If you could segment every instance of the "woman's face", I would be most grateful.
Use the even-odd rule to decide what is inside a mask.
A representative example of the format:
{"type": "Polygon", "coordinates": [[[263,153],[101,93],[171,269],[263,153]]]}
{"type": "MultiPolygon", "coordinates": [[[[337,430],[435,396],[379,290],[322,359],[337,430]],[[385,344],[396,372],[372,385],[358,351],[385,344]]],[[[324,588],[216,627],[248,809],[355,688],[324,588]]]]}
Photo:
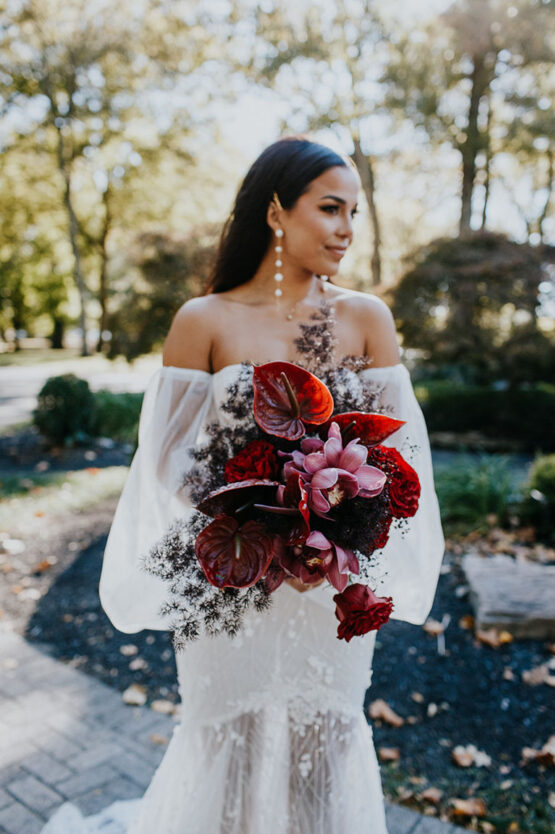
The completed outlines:
{"type": "Polygon", "coordinates": [[[328,169],[310,183],[307,191],[299,198],[291,209],[279,212],[279,222],[271,224],[273,229],[281,227],[285,233],[282,239],[284,270],[293,268],[314,274],[334,276],[338,271],[340,263],[353,237],[353,218],[356,211],[360,182],[357,174],[349,167],[336,166],[328,169]]]}

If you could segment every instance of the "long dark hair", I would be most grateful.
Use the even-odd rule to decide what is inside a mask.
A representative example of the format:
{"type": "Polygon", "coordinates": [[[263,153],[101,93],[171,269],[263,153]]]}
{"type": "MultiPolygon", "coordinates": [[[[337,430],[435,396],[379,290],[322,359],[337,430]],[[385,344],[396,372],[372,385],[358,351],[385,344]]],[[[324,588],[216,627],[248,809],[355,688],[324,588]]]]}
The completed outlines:
{"type": "Polygon", "coordinates": [[[269,246],[272,233],[266,219],[268,206],[275,191],[284,209],[291,209],[299,197],[306,192],[311,181],[332,167],[354,165],[348,157],[344,157],[325,146],[310,140],[304,134],[282,138],[266,148],[255,161],[247,173],[238,191],[233,210],[223,227],[215,264],[209,280],[207,292],[217,293],[232,289],[250,280],[256,272],[269,246]]]}

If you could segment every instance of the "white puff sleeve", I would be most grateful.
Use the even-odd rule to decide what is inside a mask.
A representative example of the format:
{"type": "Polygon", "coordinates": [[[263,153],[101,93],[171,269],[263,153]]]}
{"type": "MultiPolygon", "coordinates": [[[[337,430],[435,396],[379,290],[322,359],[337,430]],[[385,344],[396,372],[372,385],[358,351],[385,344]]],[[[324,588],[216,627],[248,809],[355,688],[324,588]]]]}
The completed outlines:
{"type": "Polygon", "coordinates": [[[193,461],[188,452],[201,440],[204,426],[212,414],[212,376],[204,371],[163,366],[150,380],[144,396],[139,427],[139,442],[115,514],[106,546],[100,583],[100,599],[105,612],[118,630],[130,633],[146,628],[164,630],[169,629],[169,621],[159,613],[167,594],[167,586],[161,579],[146,572],[142,566],[142,560],[175,519],[192,512],[193,508],[182,486],[184,474],[193,461]]]}
{"type": "Polygon", "coordinates": [[[394,607],[391,618],[418,624],[424,623],[431,609],[435,595],[445,544],[441,524],[439,507],[434,485],[430,446],[424,416],[415,395],[408,370],[402,363],[389,367],[365,369],[359,373],[362,385],[378,392],[379,411],[406,421],[404,426],[384,441],[383,445],[395,447],[417,472],[421,486],[419,506],[415,516],[409,519],[405,530],[392,525],[387,545],[375,554],[380,559],[387,574],[381,578],[376,591],[379,595],[393,597],[394,607]]]}

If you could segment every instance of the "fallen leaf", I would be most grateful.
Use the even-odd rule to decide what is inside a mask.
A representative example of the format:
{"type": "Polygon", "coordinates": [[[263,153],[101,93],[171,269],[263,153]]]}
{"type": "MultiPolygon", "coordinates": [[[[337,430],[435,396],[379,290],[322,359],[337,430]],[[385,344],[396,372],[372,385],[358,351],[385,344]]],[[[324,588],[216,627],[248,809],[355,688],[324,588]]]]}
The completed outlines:
{"type": "Polygon", "coordinates": [[[10,590],[12,594],[17,595],[18,595],[24,590],[24,586],[20,584],[12,586],[10,590]]]}
{"type": "Polygon", "coordinates": [[[515,679],[515,676],[513,671],[511,667],[505,667],[503,673],[503,679],[507,680],[511,680],[511,681],[515,679]]]}
{"type": "Polygon", "coordinates": [[[169,715],[173,714],[175,711],[175,703],[163,699],[159,699],[152,701],[151,705],[151,709],[162,714],[169,715]]]}
{"type": "Polygon", "coordinates": [[[376,699],[369,705],[368,712],[371,719],[380,719],[395,727],[400,727],[405,723],[405,719],[399,715],[389,706],[385,700],[381,699],[376,699]]]}
{"type": "Polygon", "coordinates": [[[443,622],[430,618],[428,618],[422,627],[425,632],[431,635],[435,636],[444,632],[445,628],[443,622]]]}
{"type": "Polygon", "coordinates": [[[409,780],[411,784],[420,785],[425,784],[427,780],[426,777],[422,776],[409,776],[409,780]]]}
{"type": "Polygon", "coordinates": [[[44,511],[39,510],[34,513],[35,517],[44,517],[45,514],[44,511]]]}
{"type": "Polygon", "coordinates": [[[456,764],[462,767],[467,767],[471,765],[482,766],[487,766],[491,765],[491,757],[483,751],[479,750],[476,746],[472,744],[465,745],[467,746],[457,745],[452,752],[452,757],[456,764]]]}
{"type": "Polygon", "coordinates": [[[487,811],[485,801],[477,797],[472,797],[468,799],[453,798],[449,800],[454,806],[454,813],[458,815],[469,815],[484,816],[487,811]]]}
{"type": "Polygon", "coordinates": [[[507,790],[514,784],[514,780],[510,779],[506,779],[508,780],[503,780],[499,785],[500,789],[503,790],[507,790]]]}
{"type": "Polygon", "coordinates": [[[142,658],[136,656],[129,664],[129,669],[132,671],[136,671],[143,670],[148,668],[148,663],[142,658]]]}
{"type": "Polygon", "coordinates": [[[429,787],[420,793],[420,799],[432,802],[437,805],[443,795],[443,791],[435,787],[429,787]]]}
{"type": "Polygon", "coordinates": [[[555,654],[555,642],[549,642],[546,647],[547,649],[550,653],[555,654]]]}
{"type": "Polygon", "coordinates": [[[437,714],[438,710],[438,708],[437,704],[433,702],[429,702],[427,706],[427,717],[433,717],[437,714]]]}
{"type": "Polygon", "coordinates": [[[474,616],[470,614],[462,616],[459,620],[459,626],[460,628],[469,630],[474,628],[474,624],[475,620],[474,616]]]}
{"type": "Polygon", "coordinates": [[[138,652],[138,647],[133,644],[125,644],[121,646],[119,650],[122,655],[127,656],[135,656],[138,652]]]}
{"type": "Polygon", "coordinates": [[[528,747],[524,747],[521,752],[522,758],[520,765],[524,765],[531,761],[535,761],[546,766],[553,766],[555,762],[555,735],[552,735],[540,750],[528,747]]]}
{"type": "Polygon", "coordinates": [[[143,706],[146,702],[147,698],[146,689],[144,686],[137,684],[132,684],[122,694],[123,701],[128,705],[139,706],[143,706]]]}
{"type": "Polygon", "coordinates": [[[411,693],[411,697],[414,701],[418,703],[422,703],[424,700],[424,696],[419,692],[415,691],[411,693]]]}
{"type": "Polygon", "coordinates": [[[486,834],[494,834],[497,830],[495,825],[485,820],[480,820],[479,823],[481,830],[486,834]]]}
{"type": "Polygon", "coordinates": [[[417,724],[419,720],[418,716],[410,715],[406,717],[406,722],[411,725],[417,724]]]}
{"type": "Polygon", "coordinates": [[[534,686],[544,683],[553,686],[555,685],[555,676],[550,675],[550,670],[548,664],[542,664],[529,670],[524,670],[521,676],[523,681],[528,684],[534,686]]]}
{"type": "Polygon", "coordinates": [[[396,790],[397,795],[400,801],[405,801],[411,799],[414,795],[414,791],[406,786],[398,786],[396,790]]]}
{"type": "Polygon", "coordinates": [[[33,573],[40,573],[44,572],[48,570],[55,564],[57,560],[53,556],[48,558],[44,559],[37,564],[33,569],[33,573]]]}
{"type": "Polygon", "coordinates": [[[399,748],[383,747],[379,747],[377,751],[379,757],[381,761],[398,761],[400,758],[400,753],[399,748]]]}
{"type": "Polygon", "coordinates": [[[555,809],[555,791],[553,791],[549,793],[548,798],[548,803],[550,807],[555,809]]]}
{"type": "Polygon", "coordinates": [[[156,733],[153,733],[150,737],[151,742],[154,744],[163,745],[161,744],[166,744],[169,742],[169,738],[160,734],[156,733]]]}
{"type": "Polygon", "coordinates": [[[475,635],[480,641],[494,648],[498,648],[501,645],[512,642],[514,638],[512,634],[505,630],[499,631],[493,627],[487,630],[483,630],[477,629],[475,635]]]}
{"type": "Polygon", "coordinates": [[[101,470],[97,467],[87,467],[85,471],[89,472],[87,473],[93,476],[97,475],[100,471],[101,470]]]}

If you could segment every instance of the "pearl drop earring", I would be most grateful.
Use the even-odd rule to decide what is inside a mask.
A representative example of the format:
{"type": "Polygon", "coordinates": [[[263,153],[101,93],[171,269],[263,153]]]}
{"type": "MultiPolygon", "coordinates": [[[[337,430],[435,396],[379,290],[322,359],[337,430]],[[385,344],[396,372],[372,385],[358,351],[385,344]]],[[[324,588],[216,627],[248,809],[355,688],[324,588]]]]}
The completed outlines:
{"type": "Polygon", "coordinates": [[[329,277],[326,275],[320,275],[321,285],[321,291],[324,292],[327,290],[327,282],[329,281],[329,277]]]}
{"type": "Polygon", "coordinates": [[[274,275],[274,279],[276,283],[276,287],[274,293],[277,298],[282,296],[281,282],[283,281],[283,275],[281,271],[282,263],[281,257],[283,249],[280,241],[284,234],[283,229],[278,229],[274,232],[278,240],[275,246],[276,259],[275,262],[276,271],[274,275]]]}

